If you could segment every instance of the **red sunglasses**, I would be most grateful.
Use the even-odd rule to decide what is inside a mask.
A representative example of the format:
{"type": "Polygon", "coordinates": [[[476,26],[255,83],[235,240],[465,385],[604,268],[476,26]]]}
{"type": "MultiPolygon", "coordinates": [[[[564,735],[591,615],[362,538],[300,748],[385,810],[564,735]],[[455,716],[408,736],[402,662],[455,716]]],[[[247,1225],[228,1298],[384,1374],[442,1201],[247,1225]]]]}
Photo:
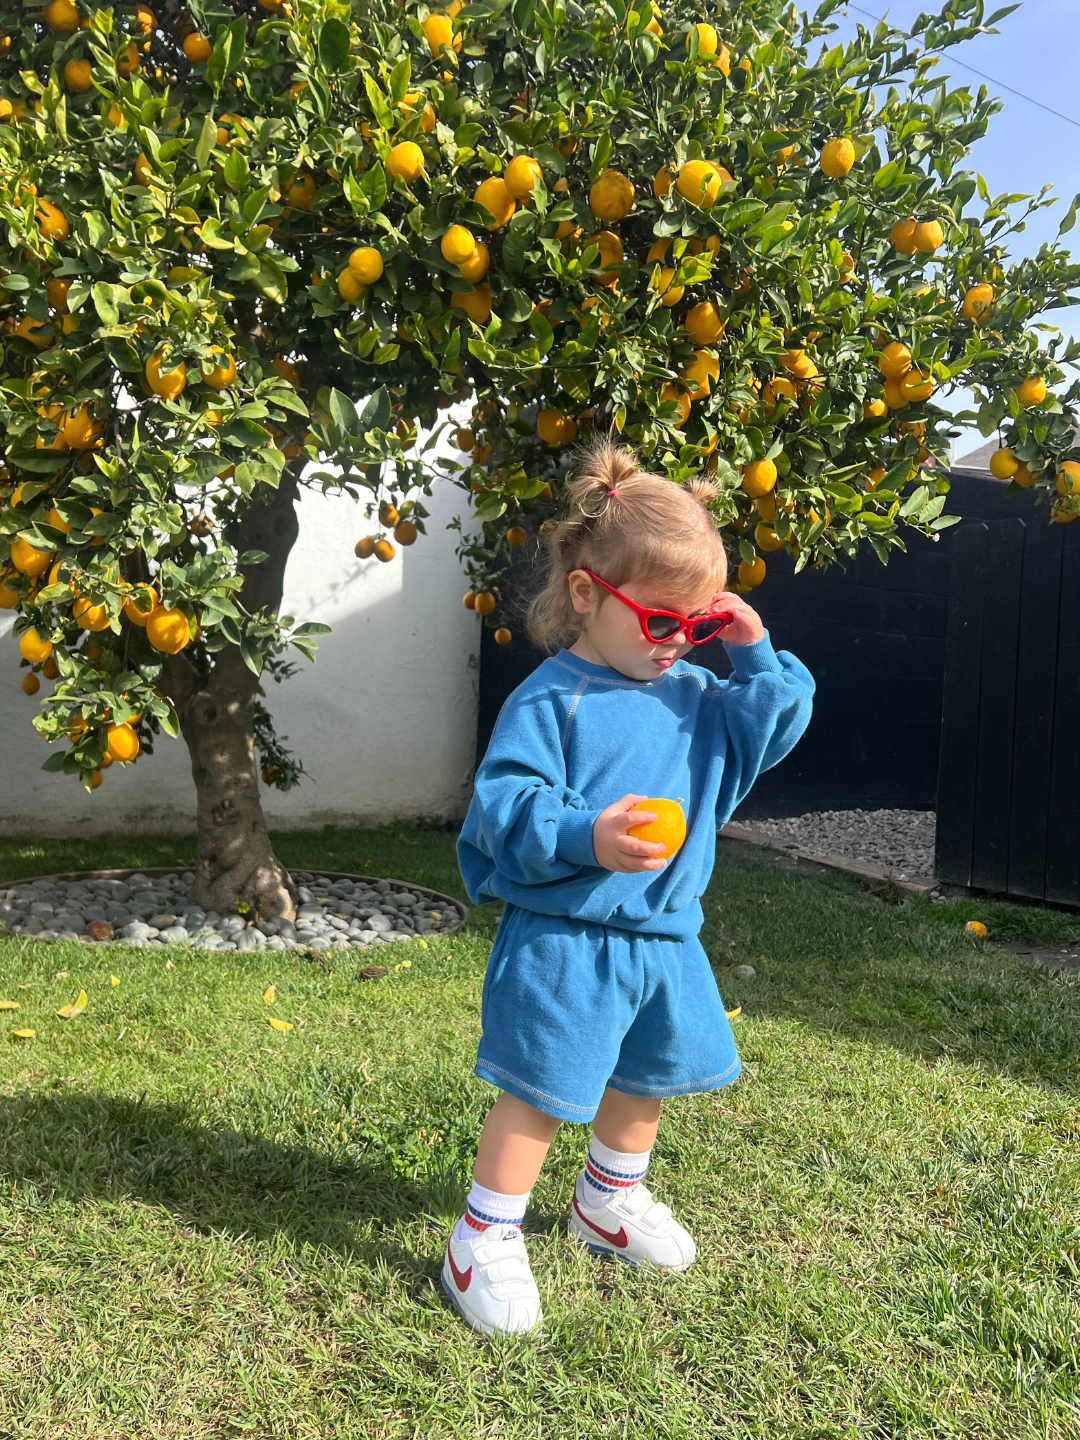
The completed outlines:
{"type": "MultiPolygon", "coordinates": [[[[682,632],[687,642],[693,645],[701,644],[716,637],[735,618],[728,612],[716,612],[697,617],[685,617],[669,611],[642,607],[613,587],[592,571],[579,567],[593,581],[636,613],[644,637],[651,643],[667,641],[682,632]]],[[[567,578],[574,572],[567,572],[567,578]]]]}

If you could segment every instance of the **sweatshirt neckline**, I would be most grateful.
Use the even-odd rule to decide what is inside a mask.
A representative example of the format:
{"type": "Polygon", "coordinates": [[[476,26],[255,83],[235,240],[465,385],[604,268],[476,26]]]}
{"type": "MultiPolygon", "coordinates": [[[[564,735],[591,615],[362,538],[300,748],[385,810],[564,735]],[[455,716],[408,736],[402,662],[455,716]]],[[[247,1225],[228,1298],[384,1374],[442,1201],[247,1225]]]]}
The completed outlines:
{"type": "MultiPolygon", "coordinates": [[[[599,665],[575,654],[568,649],[564,649],[553,658],[559,663],[563,664],[583,677],[591,678],[614,684],[624,684],[630,687],[639,688],[654,687],[663,682],[674,670],[674,666],[651,680],[638,680],[624,674],[611,666],[599,665]]],[[[676,660],[676,665],[683,663],[676,660]]]]}

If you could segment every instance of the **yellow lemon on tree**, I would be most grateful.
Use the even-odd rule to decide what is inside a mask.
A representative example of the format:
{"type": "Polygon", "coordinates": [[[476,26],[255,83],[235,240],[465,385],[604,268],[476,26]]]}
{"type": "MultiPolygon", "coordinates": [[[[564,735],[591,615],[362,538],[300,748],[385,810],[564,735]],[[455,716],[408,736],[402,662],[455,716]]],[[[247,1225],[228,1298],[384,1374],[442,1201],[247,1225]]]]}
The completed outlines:
{"type": "Polygon", "coordinates": [[[46,295],[51,309],[58,312],[66,311],[68,294],[72,281],[59,278],[51,278],[45,282],[46,295]]]}
{"type": "Polygon", "coordinates": [[[685,841],[687,830],[685,814],[677,801],[650,798],[637,803],[635,809],[643,813],[655,814],[655,820],[629,827],[627,833],[635,838],[654,844],[662,844],[664,848],[662,856],[654,857],[669,859],[676,853],[685,841]]]}
{"type": "Polygon", "coordinates": [[[456,52],[461,51],[462,37],[454,34],[452,17],[446,13],[437,12],[430,15],[423,23],[423,32],[432,56],[438,58],[444,46],[449,46],[456,52]]]}
{"type": "Polygon", "coordinates": [[[703,209],[711,208],[716,202],[722,185],[730,182],[733,178],[726,169],[706,160],[690,160],[680,167],[676,183],[677,190],[690,204],[703,209]]]}
{"type": "Polygon", "coordinates": [[[72,0],[52,0],[42,9],[42,17],[51,29],[62,34],[72,34],[79,28],[79,17],[77,9],[72,0]]]}
{"type": "Polygon", "coordinates": [[[211,347],[213,353],[224,356],[224,360],[216,364],[209,374],[202,374],[201,378],[204,384],[217,391],[221,390],[234,383],[237,377],[237,370],[235,358],[228,354],[220,347],[215,345],[211,347]]]}
{"type": "Polygon", "coordinates": [[[1073,461],[1064,461],[1061,465],[1056,478],[1056,489],[1059,494],[1065,496],[1071,496],[1080,495],[1080,464],[1073,461]]]}
{"type": "Polygon", "coordinates": [[[904,396],[910,402],[921,402],[930,398],[936,388],[936,384],[933,377],[917,370],[911,369],[902,377],[900,382],[904,396]]]}
{"type": "Polygon", "coordinates": [[[720,375],[720,366],[718,358],[708,349],[701,349],[695,352],[695,358],[682,371],[680,377],[690,390],[692,399],[703,399],[710,393],[712,381],[718,380],[720,375]]]}
{"type": "Polygon", "coordinates": [[[884,381],[883,389],[884,400],[889,409],[894,410],[906,407],[911,402],[904,390],[902,378],[891,378],[884,381]]]}
{"type": "Polygon", "coordinates": [[[855,147],[848,137],[835,137],[826,142],[819,157],[819,166],[823,174],[832,179],[843,178],[850,172],[855,162],[855,147]]]}
{"type": "Polygon", "coordinates": [[[490,319],[492,306],[492,294],[488,284],[481,284],[473,287],[472,291],[465,293],[456,293],[451,297],[453,306],[462,309],[470,318],[478,323],[485,324],[490,319]]]}
{"type": "Polygon", "coordinates": [[[147,636],[154,648],[166,654],[177,654],[191,642],[191,628],[187,617],[182,611],[158,605],[147,619],[145,626],[147,636]]]}
{"type": "Polygon", "coordinates": [[[198,31],[194,31],[186,36],[182,43],[182,49],[187,59],[193,64],[205,63],[210,57],[213,48],[209,39],[198,31]]]}
{"type": "Polygon", "coordinates": [[[532,156],[520,155],[513,159],[504,171],[503,177],[507,190],[516,201],[525,201],[532,194],[536,181],[542,177],[541,166],[532,156]]]}
{"type": "Polygon", "coordinates": [[[1026,379],[1016,388],[1015,393],[1021,406],[1027,408],[1041,404],[1046,398],[1048,391],[1045,379],[1040,376],[1033,376],[1026,379]]]}
{"type": "Polygon", "coordinates": [[[697,53],[700,59],[712,60],[716,58],[719,42],[719,38],[717,32],[713,26],[707,23],[699,23],[692,26],[687,33],[685,42],[687,53],[691,53],[693,37],[697,38],[697,53]]]}
{"type": "Polygon", "coordinates": [[[354,273],[364,286],[376,283],[384,272],[384,263],[382,255],[375,247],[365,246],[353,249],[348,259],[348,269],[354,273]]]}
{"type": "Polygon", "coordinates": [[[156,592],[149,585],[137,585],[123,602],[122,609],[125,616],[130,622],[142,628],[146,626],[149,617],[158,604],[156,592]]]}
{"type": "Polygon", "coordinates": [[[161,369],[163,350],[157,350],[148,358],[145,368],[145,378],[152,393],[166,400],[175,401],[183,391],[187,382],[187,366],[182,360],[164,373],[161,369]]]}
{"type": "Polygon", "coordinates": [[[474,284],[482,280],[488,270],[490,262],[490,253],[486,245],[481,242],[476,242],[473,250],[466,260],[459,263],[458,268],[462,278],[474,284]]]}
{"type": "Polygon", "coordinates": [[[41,635],[36,628],[30,628],[22,633],[19,639],[19,649],[23,658],[32,664],[37,664],[45,661],[52,655],[53,648],[51,641],[41,635]]]}
{"type": "Polygon", "coordinates": [[[724,333],[725,319],[714,302],[707,300],[698,303],[687,313],[685,327],[696,347],[707,347],[716,343],[724,333]]]}
{"type": "Polygon", "coordinates": [[[132,41],[128,43],[116,58],[116,63],[118,74],[126,78],[140,69],[140,58],[136,44],[132,41]]]}
{"type": "Polygon", "coordinates": [[[106,751],[115,762],[126,763],[133,761],[140,752],[140,742],[137,734],[130,723],[108,726],[106,733],[106,751]]]}
{"type": "Polygon", "coordinates": [[[516,203],[504,180],[497,176],[491,176],[484,180],[476,189],[473,196],[474,201],[488,210],[493,217],[487,228],[491,230],[500,228],[509,222],[516,209],[516,203]]]}
{"type": "Polygon", "coordinates": [[[140,154],[135,163],[133,171],[137,183],[145,187],[149,186],[152,170],[148,157],[144,154],[140,154]]]}
{"type": "Polygon", "coordinates": [[[400,178],[408,185],[413,184],[425,168],[425,158],[422,150],[415,142],[405,141],[393,146],[386,161],[386,172],[393,178],[400,178]]]}
{"type": "Polygon", "coordinates": [[[455,224],[450,226],[440,239],[440,250],[444,260],[458,266],[469,259],[475,247],[475,242],[471,233],[465,226],[455,224]]]}
{"type": "Polygon", "coordinates": [[[1011,479],[1016,473],[1020,464],[1011,448],[1002,447],[991,456],[989,464],[990,473],[997,479],[1002,480],[1011,479]]]}
{"type": "Polygon", "coordinates": [[[62,211],[52,202],[43,199],[38,201],[36,211],[39,232],[46,241],[62,240],[68,237],[70,230],[68,220],[62,211]]]}
{"type": "Polygon", "coordinates": [[[662,199],[669,193],[673,182],[673,170],[667,165],[663,165],[656,173],[653,180],[653,192],[655,198],[662,199]]]}
{"type": "Polygon", "coordinates": [[[886,417],[889,408],[883,398],[872,398],[863,401],[863,418],[869,420],[876,420],[886,417]]]}
{"type": "Polygon", "coordinates": [[[962,305],[962,311],[964,318],[976,324],[994,309],[995,293],[990,284],[980,283],[968,289],[964,297],[962,305]]]}
{"type": "Polygon", "coordinates": [[[632,183],[627,176],[614,169],[605,169],[589,190],[589,205],[592,213],[605,222],[618,222],[631,212],[634,199],[634,191],[632,183]]]}
{"type": "Polygon", "coordinates": [[[656,285],[656,289],[661,299],[661,304],[668,309],[674,306],[683,298],[685,287],[671,284],[676,272],[674,268],[665,267],[660,270],[656,285]]]}
{"type": "Polygon", "coordinates": [[[678,406],[679,418],[674,422],[676,428],[681,428],[689,419],[691,411],[691,398],[683,386],[668,382],[662,389],[659,396],[660,403],[674,402],[678,406]]]}
{"type": "Polygon", "coordinates": [[[314,177],[308,174],[293,176],[286,186],[284,193],[284,197],[286,204],[294,209],[306,212],[310,210],[317,188],[314,177]]]}
{"type": "Polygon", "coordinates": [[[777,476],[777,468],[773,459],[761,459],[749,463],[742,468],[741,487],[745,494],[753,498],[764,495],[775,487],[777,476]]]}
{"type": "Polygon", "coordinates": [[[93,420],[88,405],[84,404],[64,415],[60,423],[60,437],[71,450],[85,450],[94,447],[102,427],[93,420]]]}

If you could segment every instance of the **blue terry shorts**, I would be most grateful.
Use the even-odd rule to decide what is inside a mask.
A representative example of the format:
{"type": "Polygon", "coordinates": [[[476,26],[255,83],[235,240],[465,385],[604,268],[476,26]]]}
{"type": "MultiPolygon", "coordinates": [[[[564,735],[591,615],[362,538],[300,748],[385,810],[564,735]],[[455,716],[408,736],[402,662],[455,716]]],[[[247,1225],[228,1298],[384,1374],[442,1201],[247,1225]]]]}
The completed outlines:
{"type": "Polygon", "coordinates": [[[502,917],[482,988],[482,1031],[474,1073],[532,1106],[563,1121],[588,1122],[594,1117],[606,1087],[634,1096],[660,1098],[713,1090],[735,1081],[742,1066],[706,954],[697,937],[682,939],[640,933],[562,917],[546,916],[508,904],[502,917]]]}

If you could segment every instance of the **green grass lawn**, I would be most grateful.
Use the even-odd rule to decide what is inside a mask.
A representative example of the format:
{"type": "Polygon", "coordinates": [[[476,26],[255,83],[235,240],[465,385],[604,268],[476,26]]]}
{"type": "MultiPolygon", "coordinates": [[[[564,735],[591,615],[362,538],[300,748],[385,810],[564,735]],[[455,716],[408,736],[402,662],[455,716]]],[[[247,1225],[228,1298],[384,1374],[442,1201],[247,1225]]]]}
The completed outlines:
{"type": "MultiPolygon", "coordinates": [[[[576,1251],[564,1234],[568,1200],[588,1139],[582,1127],[563,1127],[525,1223],[547,1323],[536,1339],[482,1342],[451,1313],[437,1283],[446,1231],[460,1210],[480,1122],[495,1093],[472,1076],[482,976],[496,917],[486,906],[452,939],[389,948],[378,958],[411,965],[365,985],[356,976],[368,956],[334,955],[332,971],[288,953],[170,954],[12,941],[0,944],[0,995],[23,1006],[0,1026],[0,1435],[16,1437],[491,1437],[748,1437],[1054,1440],[1080,1435],[1080,1100],[1080,981],[974,947],[961,930],[977,912],[1000,938],[1076,942],[1080,925],[1064,914],[1013,905],[888,906],[840,874],[807,875],[726,847],[707,899],[705,941],[735,1021],[745,1074],[731,1089],[668,1103],[649,1183],[698,1237],[700,1261],[685,1277],[634,1272],[576,1251]],[[54,1015],[84,987],[90,1004],[77,1021],[54,1015]],[[755,965],[757,979],[739,984],[726,973],[732,962],[755,965]],[[37,1029],[36,1040],[7,1039],[21,1025],[37,1029]],[[296,1027],[276,1033],[270,1013],[296,1027]]],[[[290,864],[389,874],[461,894],[448,832],[400,826],[276,837],[290,864]]],[[[88,866],[173,864],[191,857],[187,840],[0,842],[0,877],[88,866]]]]}

